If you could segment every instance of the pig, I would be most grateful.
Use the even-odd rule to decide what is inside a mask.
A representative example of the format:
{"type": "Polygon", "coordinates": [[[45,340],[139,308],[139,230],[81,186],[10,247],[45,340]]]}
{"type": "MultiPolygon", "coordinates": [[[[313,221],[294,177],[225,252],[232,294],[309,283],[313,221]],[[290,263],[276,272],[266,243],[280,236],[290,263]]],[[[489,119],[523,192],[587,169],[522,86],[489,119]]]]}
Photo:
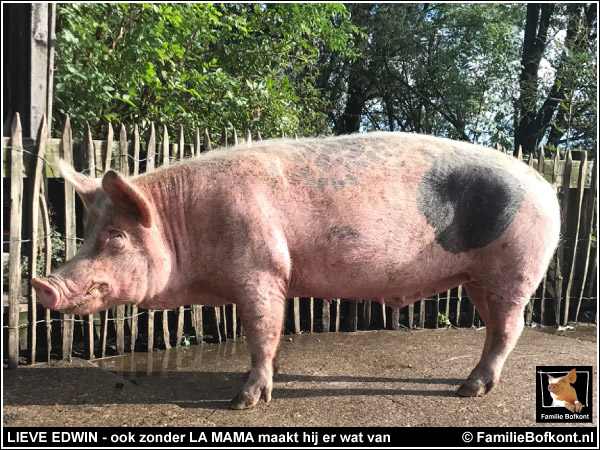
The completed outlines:
{"type": "Polygon", "coordinates": [[[578,400],[576,390],[570,385],[575,383],[577,378],[575,367],[568,374],[562,377],[553,377],[548,374],[548,390],[553,400],[552,407],[559,407],[561,406],[566,408],[570,411],[576,413],[581,412],[583,405],[578,400]]]}
{"type": "Polygon", "coordinates": [[[378,132],[325,138],[264,141],[241,147],[215,150],[156,171],[128,179],[109,169],[99,183],[61,162],[62,177],[75,188],[87,211],[84,242],[76,256],[46,278],[31,280],[43,307],[69,314],[88,314],[124,303],[157,310],[192,304],[214,305],[237,304],[252,363],[246,383],[230,405],[232,409],[245,409],[271,399],[276,358],[287,297],[350,298],[378,301],[396,309],[462,284],[486,326],[486,337],[480,361],[456,392],[461,396],[481,396],[497,385],[504,362],[522,332],[524,308],[542,279],[559,240],[560,214],[554,190],[539,174],[515,158],[493,150],[463,142],[415,134],[378,132]]]}

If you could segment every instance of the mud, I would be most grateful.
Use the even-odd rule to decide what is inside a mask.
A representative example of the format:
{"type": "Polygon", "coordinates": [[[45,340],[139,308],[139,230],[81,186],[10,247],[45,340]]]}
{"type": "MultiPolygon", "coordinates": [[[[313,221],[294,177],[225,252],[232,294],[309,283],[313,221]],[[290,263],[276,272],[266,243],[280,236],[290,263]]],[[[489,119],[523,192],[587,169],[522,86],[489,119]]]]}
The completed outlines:
{"type": "MultiPolygon", "coordinates": [[[[485,336],[485,329],[454,329],[316,334],[285,336],[281,343],[279,375],[274,380],[273,401],[248,411],[231,411],[227,405],[242,386],[244,374],[250,364],[245,342],[232,342],[126,355],[91,362],[77,359],[69,363],[63,361],[3,371],[4,403],[3,426],[327,426],[536,426],[535,417],[536,365],[592,365],[597,372],[597,331],[595,326],[578,325],[572,330],[558,332],[554,329],[527,328],[506,364],[500,384],[493,392],[483,398],[459,398],[454,392],[479,359],[485,336]]],[[[594,404],[598,406],[598,399],[594,388],[594,404]]],[[[596,409],[593,424],[597,423],[596,409]]]]}

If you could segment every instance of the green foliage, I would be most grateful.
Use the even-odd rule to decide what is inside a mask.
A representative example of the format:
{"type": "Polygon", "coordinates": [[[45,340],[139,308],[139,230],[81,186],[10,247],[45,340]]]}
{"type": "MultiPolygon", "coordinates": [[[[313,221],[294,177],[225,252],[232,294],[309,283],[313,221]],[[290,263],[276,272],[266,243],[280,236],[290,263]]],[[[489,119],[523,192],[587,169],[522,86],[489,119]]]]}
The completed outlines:
{"type": "Polygon", "coordinates": [[[356,30],[346,19],[347,13],[342,4],[233,4],[185,3],[123,4],[89,3],[85,4],[60,4],[58,10],[54,101],[57,121],[66,113],[70,115],[76,135],[81,132],[84,121],[88,119],[95,133],[105,132],[107,122],[140,123],[143,129],[152,121],[166,124],[171,130],[182,124],[190,134],[196,126],[217,132],[224,127],[258,130],[265,136],[296,133],[309,135],[327,131],[326,105],[313,82],[319,73],[319,54],[324,49],[333,49],[351,58],[352,50],[346,47],[356,30]]]}
{"type": "Polygon", "coordinates": [[[442,313],[439,313],[438,311],[438,323],[440,327],[450,328],[452,325],[449,319],[442,313]]]}
{"type": "MultiPolygon", "coordinates": [[[[521,39],[519,35],[524,9],[518,5],[504,4],[428,4],[383,4],[371,5],[367,20],[361,19],[363,4],[351,5],[352,20],[363,22],[367,40],[363,42],[365,49],[365,61],[362,77],[354,77],[355,82],[369,87],[364,92],[364,116],[360,129],[404,130],[488,143],[498,142],[507,145],[513,117],[512,98],[517,89],[518,61],[521,39]]],[[[343,105],[333,116],[335,123],[343,119],[343,105]]],[[[349,61],[342,68],[347,71],[355,66],[349,61]]],[[[338,98],[341,103],[347,101],[342,93],[338,98]]],[[[340,70],[331,77],[339,78],[340,70]]]]}

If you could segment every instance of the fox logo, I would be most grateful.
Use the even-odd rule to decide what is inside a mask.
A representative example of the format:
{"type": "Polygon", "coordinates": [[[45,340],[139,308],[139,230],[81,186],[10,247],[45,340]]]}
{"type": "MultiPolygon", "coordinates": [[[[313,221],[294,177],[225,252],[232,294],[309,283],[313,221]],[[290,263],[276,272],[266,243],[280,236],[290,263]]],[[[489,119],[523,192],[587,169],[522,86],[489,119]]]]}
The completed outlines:
{"type": "Polygon", "coordinates": [[[548,383],[549,381],[548,390],[553,400],[552,406],[563,406],[572,412],[577,413],[581,412],[583,405],[578,400],[576,390],[570,385],[576,382],[576,371],[574,367],[568,374],[562,377],[553,377],[548,374],[548,383]]]}

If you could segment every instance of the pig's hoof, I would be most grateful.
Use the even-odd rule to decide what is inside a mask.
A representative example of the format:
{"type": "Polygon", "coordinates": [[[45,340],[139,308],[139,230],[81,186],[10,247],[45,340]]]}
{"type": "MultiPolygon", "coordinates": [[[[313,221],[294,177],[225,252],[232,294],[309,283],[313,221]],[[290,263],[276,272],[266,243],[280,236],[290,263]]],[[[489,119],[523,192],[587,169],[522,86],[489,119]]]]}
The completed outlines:
{"type": "Polygon", "coordinates": [[[483,394],[483,391],[480,390],[466,383],[464,383],[458,388],[457,393],[459,396],[464,397],[475,397],[479,396],[483,394]]]}
{"type": "Polygon", "coordinates": [[[462,397],[475,397],[482,396],[486,394],[494,388],[497,383],[494,380],[486,384],[479,380],[474,381],[472,380],[467,380],[457,389],[457,394],[462,397]]]}
{"type": "Polygon", "coordinates": [[[261,398],[267,403],[271,402],[272,385],[260,389],[260,394],[254,395],[250,394],[247,390],[242,390],[230,403],[230,408],[235,410],[248,409],[255,407],[258,403],[261,398]]]}
{"type": "Polygon", "coordinates": [[[249,409],[254,407],[258,402],[258,397],[254,400],[250,394],[242,391],[232,400],[230,404],[230,408],[236,410],[249,409]]]}

